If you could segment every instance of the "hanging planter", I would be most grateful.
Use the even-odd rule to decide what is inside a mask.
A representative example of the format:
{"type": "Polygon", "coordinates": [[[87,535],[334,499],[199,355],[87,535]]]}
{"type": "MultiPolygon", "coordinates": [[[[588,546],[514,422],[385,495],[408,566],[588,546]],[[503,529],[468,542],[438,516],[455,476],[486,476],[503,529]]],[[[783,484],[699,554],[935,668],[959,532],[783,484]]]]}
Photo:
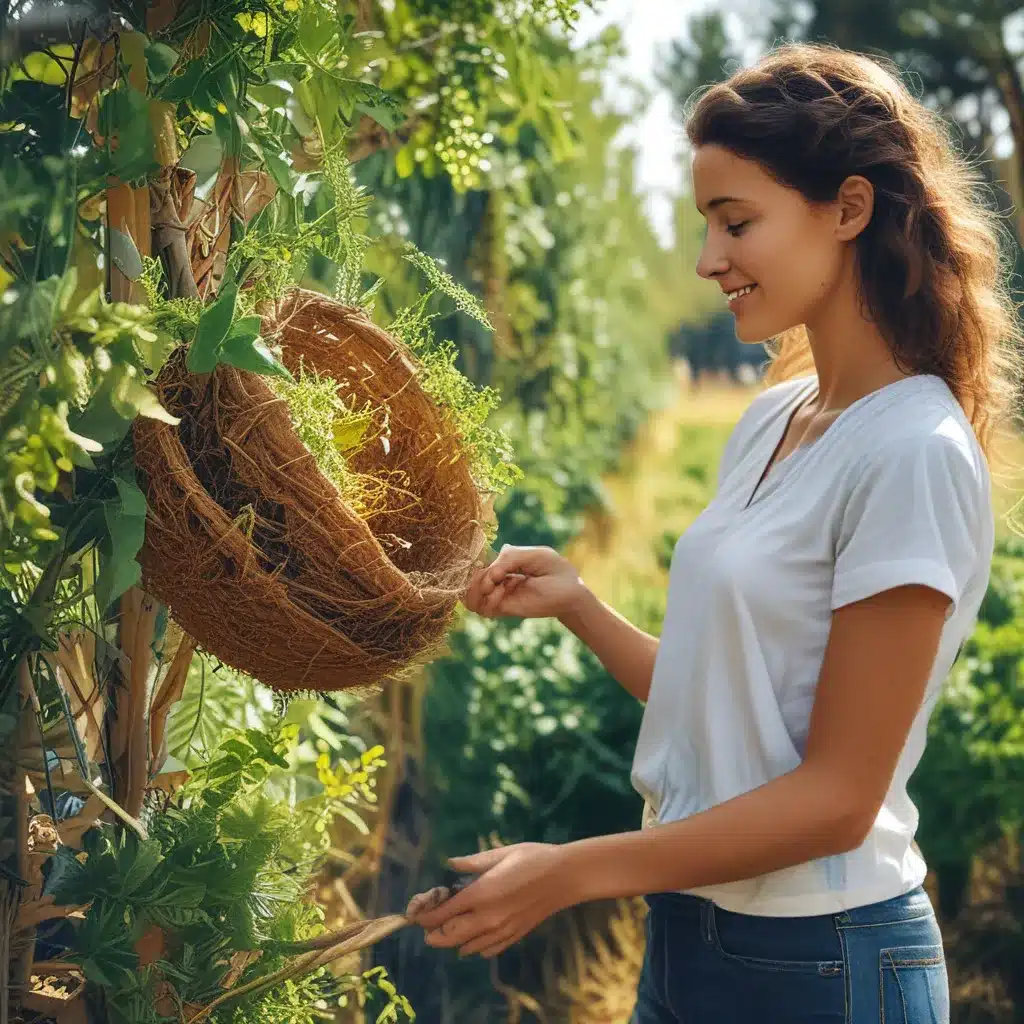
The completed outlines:
{"type": "Polygon", "coordinates": [[[374,688],[439,652],[473,568],[492,534],[491,504],[474,478],[453,419],[421,387],[419,361],[407,346],[374,324],[361,310],[305,290],[294,290],[263,313],[261,334],[280,343],[281,360],[294,377],[336,381],[338,399],[351,414],[336,437],[353,482],[351,489],[330,478],[298,434],[289,406],[266,377],[222,363],[210,373],[190,373],[183,348],[170,359],[154,383],[161,404],[181,422],[136,421],[135,445],[149,510],[141,558],[144,587],[168,607],[174,619],[198,644],[223,662],[283,691],[374,688]],[[344,436],[355,423],[357,437],[344,436]]]}

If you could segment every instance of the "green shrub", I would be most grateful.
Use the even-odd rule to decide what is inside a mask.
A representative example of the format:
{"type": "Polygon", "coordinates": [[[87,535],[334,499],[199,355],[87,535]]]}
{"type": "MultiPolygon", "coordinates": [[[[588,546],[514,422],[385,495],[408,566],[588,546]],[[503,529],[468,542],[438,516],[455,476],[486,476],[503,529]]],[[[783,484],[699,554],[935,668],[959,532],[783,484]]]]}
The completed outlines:
{"type": "Polygon", "coordinates": [[[971,861],[982,849],[1006,834],[1019,832],[1024,825],[1024,685],[1021,668],[1024,657],[1024,561],[1016,556],[1017,546],[1011,541],[998,544],[990,585],[980,609],[977,627],[960,654],[930,721],[928,744],[909,789],[920,811],[918,842],[939,880],[941,910],[953,917],[963,904],[971,861]]]}

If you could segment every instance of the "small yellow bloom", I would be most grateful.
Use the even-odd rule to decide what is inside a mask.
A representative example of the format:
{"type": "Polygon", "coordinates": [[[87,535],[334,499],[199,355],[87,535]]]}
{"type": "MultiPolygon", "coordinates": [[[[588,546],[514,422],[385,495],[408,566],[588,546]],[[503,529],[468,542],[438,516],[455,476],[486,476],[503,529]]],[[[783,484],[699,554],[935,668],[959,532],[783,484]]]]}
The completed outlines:
{"type": "Polygon", "coordinates": [[[216,108],[220,114],[225,115],[228,113],[228,109],[226,105],[222,102],[218,102],[216,108]]]}
{"type": "Polygon", "coordinates": [[[261,38],[265,38],[269,30],[269,24],[268,17],[265,11],[261,11],[253,14],[239,13],[235,19],[242,28],[247,31],[252,33],[261,38]]]}

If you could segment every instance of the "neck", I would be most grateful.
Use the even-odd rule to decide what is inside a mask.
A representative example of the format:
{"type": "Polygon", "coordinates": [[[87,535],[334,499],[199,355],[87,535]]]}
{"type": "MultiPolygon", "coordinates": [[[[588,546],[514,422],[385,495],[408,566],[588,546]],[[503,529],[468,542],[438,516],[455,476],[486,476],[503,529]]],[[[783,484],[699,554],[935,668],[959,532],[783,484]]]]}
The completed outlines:
{"type": "Polygon", "coordinates": [[[855,281],[848,279],[840,289],[830,295],[816,315],[805,324],[818,380],[818,396],[815,403],[819,411],[839,410],[879,388],[907,376],[897,365],[888,345],[877,326],[868,319],[860,301],[855,281]]]}

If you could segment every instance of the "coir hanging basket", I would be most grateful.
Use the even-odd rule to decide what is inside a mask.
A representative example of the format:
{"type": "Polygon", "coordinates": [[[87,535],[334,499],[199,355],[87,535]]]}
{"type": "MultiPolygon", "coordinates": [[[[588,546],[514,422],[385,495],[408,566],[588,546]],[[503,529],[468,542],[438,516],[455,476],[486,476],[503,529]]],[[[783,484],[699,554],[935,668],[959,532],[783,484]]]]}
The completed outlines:
{"type": "Polygon", "coordinates": [[[401,479],[372,514],[360,517],[322,472],[295,432],[287,406],[259,375],[221,364],[212,374],[190,375],[181,349],[170,359],[154,383],[162,405],[182,420],[177,427],[143,418],[135,426],[136,457],[150,506],[141,560],[144,587],[167,606],[178,624],[213,656],[281,691],[374,688],[442,648],[455,609],[486,542],[492,513],[473,479],[453,424],[419,385],[416,360],[408,348],[371,322],[363,312],[312,292],[296,289],[263,316],[263,335],[281,342],[283,363],[297,376],[301,366],[339,382],[339,396],[348,403],[369,403],[381,424],[386,416],[388,440],[365,445],[349,461],[354,472],[401,479]]]}

